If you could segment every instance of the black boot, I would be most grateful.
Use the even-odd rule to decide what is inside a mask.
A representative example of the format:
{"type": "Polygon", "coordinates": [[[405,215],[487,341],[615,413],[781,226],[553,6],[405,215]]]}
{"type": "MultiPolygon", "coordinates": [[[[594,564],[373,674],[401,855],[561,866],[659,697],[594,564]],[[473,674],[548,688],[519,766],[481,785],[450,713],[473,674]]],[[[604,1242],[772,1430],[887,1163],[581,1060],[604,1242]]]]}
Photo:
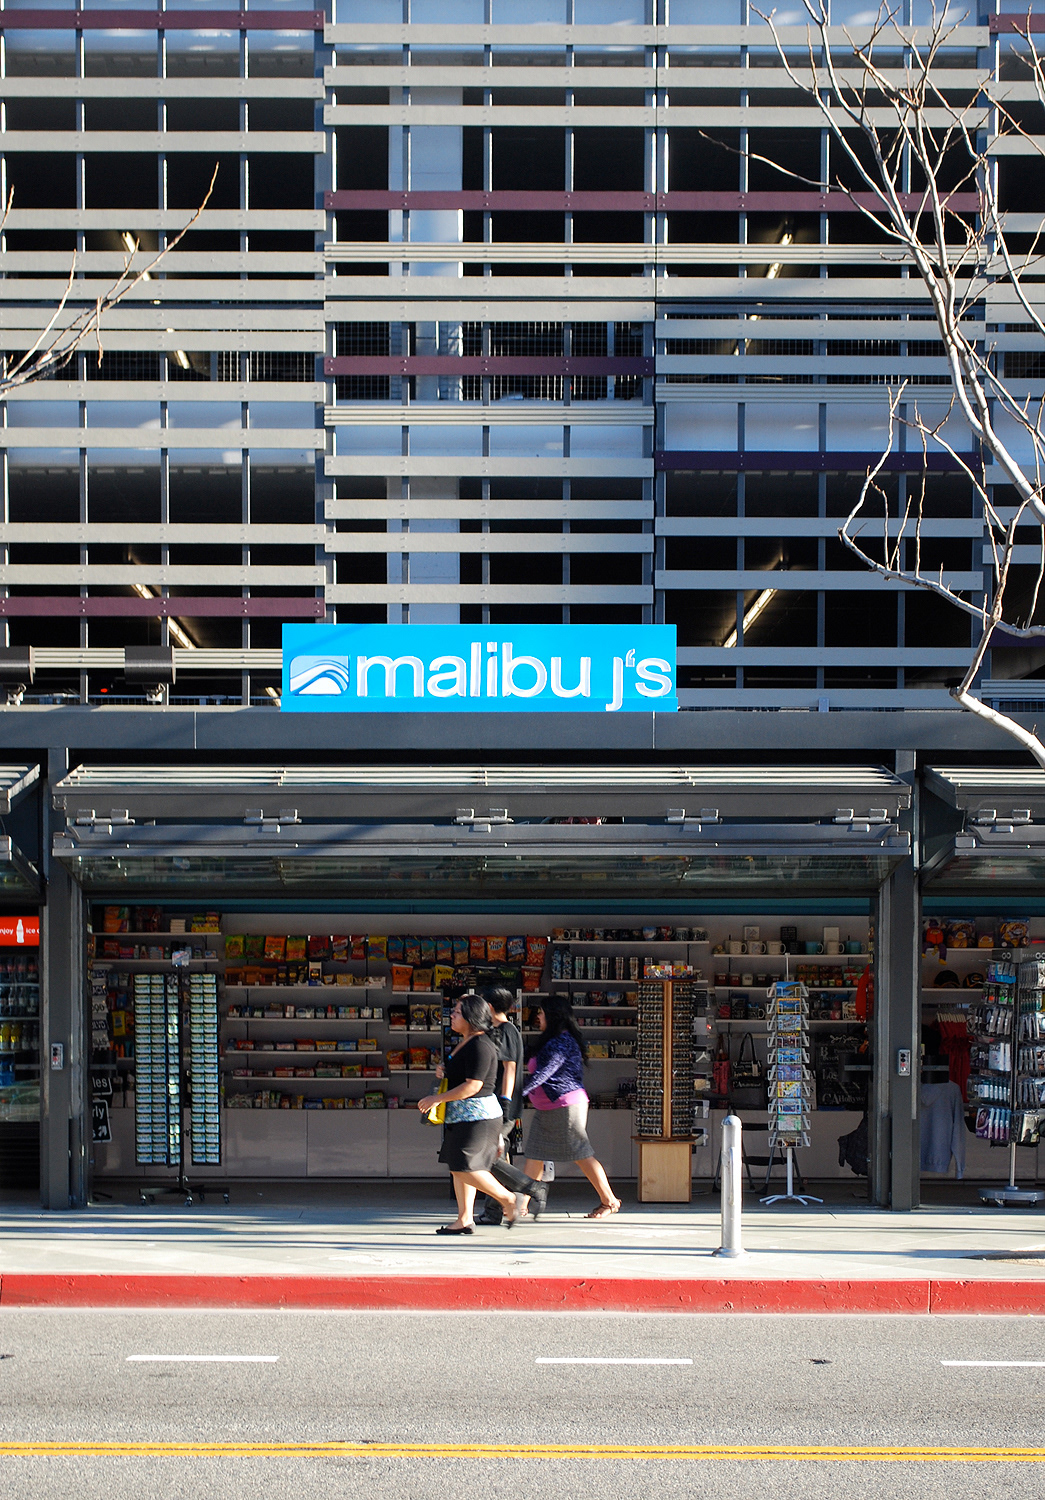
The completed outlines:
{"type": "Polygon", "coordinates": [[[503,1158],[497,1161],[490,1170],[495,1178],[514,1193],[521,1193],[531,1198],[530,1216],[537,1220],[547,1207],[548,1186],[531,1178],[524,1172],[503,1158]]]}

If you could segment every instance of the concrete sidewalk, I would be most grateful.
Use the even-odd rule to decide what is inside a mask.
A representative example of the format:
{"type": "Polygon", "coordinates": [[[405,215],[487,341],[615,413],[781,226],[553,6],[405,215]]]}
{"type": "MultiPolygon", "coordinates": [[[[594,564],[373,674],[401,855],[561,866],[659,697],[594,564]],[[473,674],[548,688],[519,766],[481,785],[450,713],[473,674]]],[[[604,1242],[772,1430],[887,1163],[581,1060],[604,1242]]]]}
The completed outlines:
{"type": "Polygon", "coordinates": [[[719,1239],[718,1199],[700,1198],[691,1205],[641,1205],[627,1199],[619,1216],[589,1222],[590,1188],[568,1181],[555,1184],[548,1214],[512,1229],[478,1227],[472,1238],[438,1239],[434,1229],[452,1217],[446,1183],[428,1180],[414,1183],[232,1184],[230,1205],[218,1201],[187,1208],[174,1196],[143,1206],[130,1186],[115,1201],[64,1215],[0,1199],[0,1305],[254,1305],[477,1307],[577,1307],[887,1311],[961,1311],[1045,1313],[1045,1214],[978,1207],[927,1207],[906,1215],[881,1211],[852,1198],[854,1184],[833,1185],[834,1203],[765,1208],[752,1196],[744,1206],[745,1257],[729,1262],[713,1256],[719,1239]]]}

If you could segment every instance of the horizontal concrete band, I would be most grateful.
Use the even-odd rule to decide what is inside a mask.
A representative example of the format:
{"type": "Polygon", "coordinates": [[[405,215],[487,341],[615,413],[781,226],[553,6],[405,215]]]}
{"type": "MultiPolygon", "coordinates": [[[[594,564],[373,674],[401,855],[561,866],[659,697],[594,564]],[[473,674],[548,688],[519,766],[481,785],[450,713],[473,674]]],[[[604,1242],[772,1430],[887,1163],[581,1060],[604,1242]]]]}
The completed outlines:
{"type": "MultiPolygon", "coordinates": [[[[672,191],[656,193],[642,191],[490,190],[335,190],[323,194],[326,210],[373,210],[434,209],[543,211],[688,211],[853,212],[881,206],[881,200],[873,193],[763,191],[759,192],[713,191],[672,191]]],[[[954,193],[947,198],[948,207],[957,212],[976,212],[981,204],[977,193],[954,193]]],[[[924,205],[922,194],[900,194],[904,208],[914,210],[924,205]]]]}
{"type": "Polygon", "coordinates": [[[440,1276],[361,1276],[355,1277],[13,1273],[0,1276],[0,1307],[146,1307],[169,1308],[237,1307],[274,1308],[559,1311],[609,1311],[719,1313],[805,1313],[1045,1315],[1045,1282],[998,1280],[862,1280],[710,1278],[677,1279],[627,1278],[440,1276]]]}
{"type": "Polygon", "coordinates": [[[434,355],[430,356],[337,356],[324,359],[324,374],[329,375],[507,375],[652,376],[656,370],[653,358],[630,357],[519,357],[434,355]]]}
{"type": "Polygon", "coordinates": [[[104,10],[78,11],[43,8],[34,10],[4,11],[0,30],[69,30],[234,30],[323,31],[324,11],[258,11],[236,10],[199,12],[194,10],[104,10]]]}
{"type": "MultiPolygon", "coordinates": [[[[879,461],[880,453],[854,451],[820,452],[777,450],[737,452],[733,450],[664,450],[654,453],[654,466],[657,471],[709,471],[864,472],[879,461]]],[[[935,471],[958,472],[962,466],[948,453],[903,452],[889,454],[884,461],[884,470],[910,472],[935,471]]],[[[961,458],[973,468],[979,463],[978,454],[962,453],[961,458]]]]}
{"type": "Polygon", "coordinates": [[[148,598],[109,596],[33,595],[0,598],[0,618],[19,617],[134,617],[161,618],[186,616],[215,618],[226,617],[252,618],[261,617],[323,619],[325,612],[324,600],[304,597],[199,597],[187,596],[148,598]]]}

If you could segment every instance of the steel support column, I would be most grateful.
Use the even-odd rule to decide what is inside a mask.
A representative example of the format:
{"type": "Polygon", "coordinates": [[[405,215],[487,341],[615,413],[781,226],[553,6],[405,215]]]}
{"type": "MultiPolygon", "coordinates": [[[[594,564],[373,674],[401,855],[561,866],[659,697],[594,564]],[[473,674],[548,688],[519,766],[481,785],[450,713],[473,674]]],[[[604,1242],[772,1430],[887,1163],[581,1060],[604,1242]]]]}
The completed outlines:
{"type": "Polygon", "coordinates": [[[62,865],[50,859],[50,844],[56,817],[61,827],[65,819],[51,808],[51,791],[69,766],[63,749],[48,754],[48,779],[43,811],[44,829],[43,861],[47,877],[47,903],[42,912],[41,939],[41,1202],[44,1209],[59,1210],[85,1206],[87,1199],[88,1091],[84,993],[84,900],[81,890],[62,865]],[[52,1049],[56,1045],[61,1046],[61,1068],[52,1066],[52,1049]]]}
{"type": "Polygon", "coordinates": [[[919,972],[920,900],[913,860],[905,860],[887,880],[880,891],[876,928],[876,1058],[875,1114],[871,1132],[873,1194],[878,1205],[900,1211],[916,1208],[920,1201],[920,1125],[918,1114],[920,1027],[920,976],[919,972]],[[905,1077],[897,1073],[900,1049],[910,1049],[910,1071],[905,1077]]]}

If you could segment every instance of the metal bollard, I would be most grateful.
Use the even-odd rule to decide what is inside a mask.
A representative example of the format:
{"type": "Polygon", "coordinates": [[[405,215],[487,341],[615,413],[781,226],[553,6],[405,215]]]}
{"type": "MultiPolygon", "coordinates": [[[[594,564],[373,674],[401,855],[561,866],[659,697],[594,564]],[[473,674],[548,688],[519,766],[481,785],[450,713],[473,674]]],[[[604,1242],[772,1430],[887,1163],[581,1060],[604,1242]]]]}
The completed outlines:
{"type": "Polygon", "coordinates": [[[742,1121],[731,1113],[723,1122],[721,1150],[721,1246],[714,1254],[734,1259],[744,1254],[741,1231],[743,1179],[742,1140],[742,1121]]]}

